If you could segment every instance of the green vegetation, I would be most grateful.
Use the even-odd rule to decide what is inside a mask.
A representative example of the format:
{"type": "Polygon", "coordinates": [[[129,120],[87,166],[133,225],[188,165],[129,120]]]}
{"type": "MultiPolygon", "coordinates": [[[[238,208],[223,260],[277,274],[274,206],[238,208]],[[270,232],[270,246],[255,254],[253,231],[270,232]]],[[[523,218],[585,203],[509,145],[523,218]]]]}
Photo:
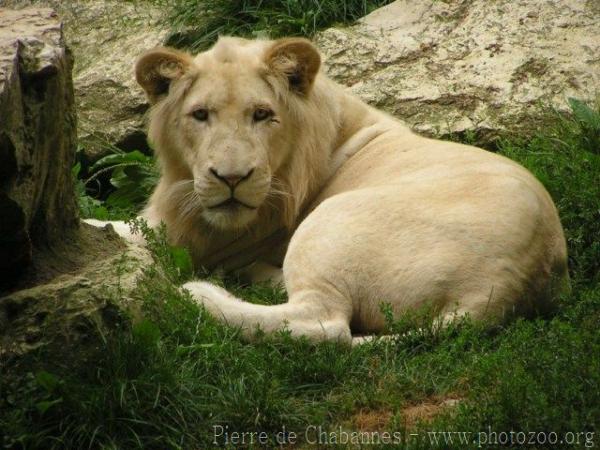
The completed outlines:
{"type": "Polygon", "coordinates": [[[129,152],[119,152],[108,155],[98,160],[90,169],[95,174],[87,181],[88,183],[106,171],[111,173],[110,183],[114,190],[107,196],[106,205],[114,209],[128,210],[137,209],[144,205],[159,179],[159,173],[153,157],[145,155],[137,150],[129,152]]]}
{"type": "Polygon", "coordinates": [[[391,0],[203,0],[177,0],[165,4],[168,10],[167,21],[176,31],[169,40],[170,45],[187,47],[194,50],[201,50],[206,48],[216,40],[219,35],[230,35],[252,37],[266,36],[273,38],[285,36],[312,36],[319,30],[338,23],[351,23],[379,7],[391,2],[391,0]]]}
{"type": "Polygon", "coordinates": [[[138,150],[126,152],[109,145],[111,153],[101,158],[87,169],[92,175],[84,179],[81,175],[81,162],[77,163],[72,170],[76,185],[76,190],[79,201],[81,215],[85,218],[94,218],[100,220],[127,220],[133,218],[145,203],[159,180],[159,172],[153,157],[144,154],[138,150]],[[106,186],[102,186],[100,179],[106,176],[110,176],[106,186]]]}
{"type": "Polygon", "coordinates": [[[578,99],[570,98],[569,103],[572,110],[573,116],[571,121],[563,122],[563,126],[570,127],[571,133],[577,136],[580,147],[586,150],[597,154],[600,153],[600,106],[594,109],[578,99]]]}
{"type": "MultiPolygon", "coordinates": [[[[277,431],[298,431],[300,441],[318,439],[316,425],[332,431],[366,429],[401,433],[403,440],[396,448],[495,448],[493,436],[477,432],[537,432],[533,445],[513,445],[517,448],[546,448],[554,438],[565,441],[553,448],[586,448],[600,441],[600,332],[600,161],[598,128],[590,127],[600,119],[600,112],[572,100],[574,114],[568,117],[555,114],[553,125],[531,139],[506,139],[500,143],[500,152],[524,164],[544,182],[558,205],[568,238],[574,292],[561,299],[558,311],[550,319],[518,320],[501,329],[489,329],[465,320],[440,330],[425,312],[388,323],[392,330],[405,332],[400,339],[349,349],[330,342],[314,346],[301,339],[293,339],[285,332],[248,344],[241,341],[237,331],[213,320],[176,287],[191,276],[189,260],[183,250],[170,248],[164,241],[164,230],[153,232],[140,223],[135,224],[149,241],[157,264],[146,269],[137,294],[146,319],[118,330],[90,341],[98,343],[80,352],[61,347],[33,352],[26,358],[4,364],[0,378],[0,430],[5,448],[213,448],[216,431],[267,431],[270,447],[276,447],[277,431]],[[430,422],[410,420],[411,407],[440,404],[445,399],[458,399],[458,406],[439,410],[430,422]],[[580,442],[570,447],[564,442],[580,442]],[[372,418],[365,426],[364,417],[372,418]]],[[[233,280],[220,280],[250,301],[277,303],[286,300],[283,292],[264,286],[241,287],[233,280]]],[[[234,444],[228,448],[262,447],[234,444]]],[[[216,442],[223,446],[226,442],[222,434],[216,442]]],[[[118,164],[131,160],[114,158],[118,164]]]]}
{"type": "Polygon", "coordinates": [[[501,143],[501,152],[507,156],[518,161],[534,173],[549,191],[558,207],[569,245],[570,267],[576,281],[598,281],[600,276],[600,198],[599,194],[600,176],[600,105],[595,110],[576,99],[569,99],[573,115],[566,117],[553,113],[555,126],[545,130],[543,134],[527,140],[506,140],[501,143]]]}

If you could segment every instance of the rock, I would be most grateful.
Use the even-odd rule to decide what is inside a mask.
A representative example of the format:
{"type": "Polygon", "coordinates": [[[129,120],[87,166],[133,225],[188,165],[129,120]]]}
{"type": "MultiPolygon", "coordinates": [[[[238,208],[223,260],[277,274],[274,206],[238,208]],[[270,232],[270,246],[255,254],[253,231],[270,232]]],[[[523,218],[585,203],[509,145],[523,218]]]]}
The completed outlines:
{"type": "Polygon", "coordinates": [[[142,90],[136,83],[134,75],[134,62],[141,53],[162,43],[167,31],[159,22],[160,10],[148,2],[140,3],[126,3],[118,0],[94,1],[81,0],[62,5],[59,10],[66,23],[66,35],[75,55],[74,80],[79,121],[80,144],[89,160],[94,161],[109,152],[109,144],[127,151],[135,149],[147,150],[144,115],[149,106],[142,90]]]}
{"type": "Polygon", "coordinates": [[[142,90],[137,84],[134,77],[134,63],[138,56],[146,50],[162,44],[168,33],[166,26],[160,22],[162,10],[150,2],[125,2],[118,0],[5,0],[14,8],[20,8],[27,4],[46,5],[55,9],[63,22],[66,39],[75,57],[74,73],[75,99],[79,122],[79,143],[87,162],[94,162],[111,151],[111,145],[124,150],[147,150],[144,115],[149,106],[142,90]]]}
{"type": "Polygon", "coordinates": [[[366,16],[355,25],[347,28],[331,28],[319,34],[316,40],[326,57],[326,68],[329,75],[347,86],[362,99],[403,119],[417,132],[435,136],[473,131],[485,141],[505,132],[527,134],[543,118],[542,107],[552,106],[560,110],[566,109],[566,98],[571,97],[594,101],[600,90],[600,3],[587,0],[495,0],[461,0],[443,1],[421,0],[399,0],[366,16]]]}
{"type": "Polygon", "coordinates": [[[133,298],[137,280],[145,267],[153,262],[148,251],[139,246],[123,243],[112,229],[105,229],[100,240],[95,228],[85,226],[85,233],[93,233],[96,243],[103,244],[92,256],[90,249],[94,244],[91,239],[86,240],[89,246],[81,249],[86,256],[82,264],[70,272],[61,274],[32,287],[12,292],[4,296],[0,295],[0,359],[22,355],[32,350],[53,344],[71,348],[77,345],[93,343],[99,334],[107,333],[127,323],[130,315],[139,315],[139,306],[133,298]]]}
{"type": "Polygon", "coordinates": [[[0,29],[0,214],[2,221],[0,228],[0,273],[4,275],[0,281],[0,289],[10,283],[31,264],[34,247],[39,249],[51,247],[78,228],[77,204],[74,193],[71,173],[76,142],[76,122],[71,74],[72,58],[65,46],[58,17],[51,9],[30,9],[15,11],[0,9],[0,19],[4,25],[0,29]]]}
{"type": "Polygon", "coordinates": [[[0,315],[0,359],[52,343],[72,343],[90,337],[90,327],[104,331],[133,307],[129,298],[141,269],[153,262],[148,251],[137,246],[128,246],[110,229],[102,230],[80,223],[71,170],[74,161],[76,145],[76,120],[73,95],[71,54],[65,45],[58,16],[50,9],[29,8],[16,11],[0,9],[0,315]]]}

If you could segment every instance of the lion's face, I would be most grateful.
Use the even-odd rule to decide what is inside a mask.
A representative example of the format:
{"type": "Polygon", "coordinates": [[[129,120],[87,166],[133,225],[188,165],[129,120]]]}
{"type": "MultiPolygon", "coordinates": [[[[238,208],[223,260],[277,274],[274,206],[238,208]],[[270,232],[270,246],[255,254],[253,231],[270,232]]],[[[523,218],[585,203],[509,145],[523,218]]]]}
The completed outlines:
{"type": "Polygon", "coordinates": [[[223,64],[197,79],[174,114],[174,132],[180,136],[183,143],[182,156],[194,179],[194,189],[203,208],[202,215],[208,222],[221,228],[238,227],[252,221],[271,190],[272,174],[286,157],[288,149],[285,145],[278,146],[278,138],[285,129],[285,111],[281,111],[275,96],[263,80],[255,73],[243,73],[237,65],[223,64]]]}
{"type": "MultiPolygon", "coordinates": [[[[210,224],[220,229],[239,228],[252,222],[274,188],[273,175],[287,159],[294,146],[288,140],[294,126],[287,104],[280,94],[279,80],[270,64],[274,57],[286,63],[285,82],[289,83],[289,77],[305,76],[289,72],[290,62],[298,69],[298,59],[290,59],[289,54],[268,54],[274,44],[265,42],[250,48],[239,44],[247,41],[231,40],[195,57],[165,49],[158,49],[142,57],[137,67],[138,79],[151,98],[158,102],[151,122],[150,136],[158,146],[171,153],[166,159],[176,161],[193,181],[193,192],[188,195],[199,207],[201,216],[210,224]],[[165,79],[170,85],[165,86],[165,79]]],[[[294,95],[307,95],[299,92],[294,95]]]]}

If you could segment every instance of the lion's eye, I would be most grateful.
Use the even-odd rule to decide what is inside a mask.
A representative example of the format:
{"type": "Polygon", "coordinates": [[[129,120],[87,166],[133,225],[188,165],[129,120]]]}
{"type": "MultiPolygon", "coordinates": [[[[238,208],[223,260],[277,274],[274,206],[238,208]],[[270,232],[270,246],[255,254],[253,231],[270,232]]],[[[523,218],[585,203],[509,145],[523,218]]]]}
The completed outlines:
{"type": "Polygon", "coordinates": [[[253,120],[257,122],[260,121],[266,120],[268,118],[272,117],[274,113],[273,112],[272,110],[264,108],[259,108],[254,111],[253,116],[253,120]]]}
{"type": "Polygon", "coordinates": [[[209,113],[207,109],[200,108],[202,109],[200,109],[195,110],[192,114],[192,115],[196,120],[201,121],[207,121],[208,119],[209,113]]]}

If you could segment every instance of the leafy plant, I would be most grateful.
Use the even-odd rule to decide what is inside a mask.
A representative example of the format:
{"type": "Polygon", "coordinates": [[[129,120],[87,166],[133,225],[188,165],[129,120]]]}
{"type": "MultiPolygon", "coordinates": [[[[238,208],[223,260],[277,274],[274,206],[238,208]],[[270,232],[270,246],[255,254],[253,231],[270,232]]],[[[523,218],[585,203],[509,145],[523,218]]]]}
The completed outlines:
{"type": "Polygon", "coordinates": [[[136,215],[148,199],[159,179],[159,172],[153,157],[145,155],[139,151],[124,152],[116,148],[112,148],[113,153],[105,156],[100,159],[87,170],[93,174],[86,179],[81,178],[81,162],[76,163],[72,170],[76,185],[76,192],[79,199],[81,217],[103,220],[126,220],[136,215]],[[89,194],[89,187],[95,182],[100,187],[94,196],[89,194]],[[109,175],[109,186],[103,186],[99,180],[103,180],[105,175],[109,175]],[[102,192],[109,191],[105,199],[101,200],[102,192]]]}
{"type": "Polygon", "coordinates": [[[84,218],[94,218],[100,220],[107,220],[109,217],[109,213],[103,202],[101,200],[94,198],[87,193],[86,184],[80,177],[81,169],[81,163],[77,162],[72,169],[72,175],[75,181],[75,189],[79,205],[80,215],[84,218]]]}
{"type": "Polygon", "coordinates": [[[110,184],[116,189],[106,198],[106,206],[122,209],[139,208],[147,199],[159,180],[159,173],[153,157],[145,155],[137,150],[107,155],[96,162],[90,169],[93,174],[86,182],[87,183],[95,179],[100,175],[106,172],[111,172],[110,184]]]}

